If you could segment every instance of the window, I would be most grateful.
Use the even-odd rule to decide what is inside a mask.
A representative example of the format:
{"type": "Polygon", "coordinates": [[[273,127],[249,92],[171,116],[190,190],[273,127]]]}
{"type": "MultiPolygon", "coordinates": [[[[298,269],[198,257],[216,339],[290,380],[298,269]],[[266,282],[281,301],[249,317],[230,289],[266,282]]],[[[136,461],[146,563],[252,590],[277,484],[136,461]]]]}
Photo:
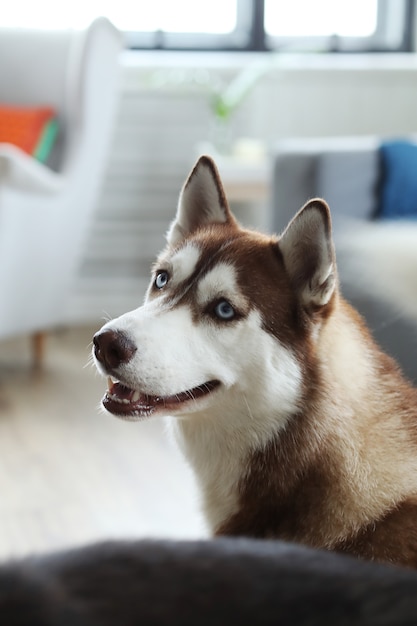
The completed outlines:
{"type": "Polygon", "coordinates": [[[134,31],[131,26],[134,22],[132,17],[129,22],[130,27],[127,34],[128,44],[132,47],[183,49],[243,49],[247,47],[249,39],[251,7],[252,0],[209,0],[205,1],[187,0],[152,0],[152,10],[149,10],[149,0],[136,1],[134,10],[138,17],[137,22],[142,24],[141,30],[134,31]],[[147,16],[144,21],[141,16],[147,16]]]}
{"type": "Polygon", "coordinates": [[[292,0],[288,2],[280,0],[265,0],[265,34],[268,47],[272,49],[319,51],[365,51],[400,50],[410,47],[410,34],[406,31],[414,1],[409,2],[394,0],[313,0],[292,0]]]}
{"type": "Polygon", "coordinates": [[[334,34],[341,36],[370,37],[376,29],[378,4],[377,0],[342,0],[330,2],[326,0],[294,0],[287,2],[272,0],[265,0],[265,30],[269,36],[293,37],[328,36],[334,34]]]}
{"type": "Polygon", "coordinates": [[[384,51],[411,50],[415,0],[186,0],[85,0],[81,3],[62,3],[55,0],[13,0],[2,10],[2,24],[47,28],[84,25],[98,15],[106,15],[120,29],[126,32],[127,45],[134,48],[254,50],[307,51],[384,51]]]}

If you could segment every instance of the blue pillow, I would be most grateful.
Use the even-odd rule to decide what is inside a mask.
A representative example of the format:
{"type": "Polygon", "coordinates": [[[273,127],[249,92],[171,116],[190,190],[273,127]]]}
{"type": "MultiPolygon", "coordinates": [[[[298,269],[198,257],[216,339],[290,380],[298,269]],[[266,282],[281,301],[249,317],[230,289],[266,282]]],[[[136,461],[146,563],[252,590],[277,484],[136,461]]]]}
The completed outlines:
{"type": "Polygon", "coordinates": [[[382,171],[379,205],[377,216],[381,218],[398,219],[404,218],[409,219],[417,219],[417,144],[403,140],[398,140],[383,143],[380,148],[382,171]]]}

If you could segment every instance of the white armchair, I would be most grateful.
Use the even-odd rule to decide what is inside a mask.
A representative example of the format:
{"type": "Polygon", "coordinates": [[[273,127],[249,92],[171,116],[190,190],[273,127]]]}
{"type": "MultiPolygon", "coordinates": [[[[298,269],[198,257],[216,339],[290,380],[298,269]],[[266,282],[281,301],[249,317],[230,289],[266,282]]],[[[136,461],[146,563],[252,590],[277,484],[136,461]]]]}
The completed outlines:
{"type": "Polygon", "coordinates": [[[119,53],[122,48],[122,36],[106,18],[98,18],[85,30],[42,31],[0,28],[0,103],[18,106],[52,106],[58,113],[59,133],[54,164],[43,165],[12,144],[0,144],[0,338],[27,333],[37,336],[52,327],[67,322],[66,305],[85,247],[103,175],[109,148],[119,91],[119,53]]]}

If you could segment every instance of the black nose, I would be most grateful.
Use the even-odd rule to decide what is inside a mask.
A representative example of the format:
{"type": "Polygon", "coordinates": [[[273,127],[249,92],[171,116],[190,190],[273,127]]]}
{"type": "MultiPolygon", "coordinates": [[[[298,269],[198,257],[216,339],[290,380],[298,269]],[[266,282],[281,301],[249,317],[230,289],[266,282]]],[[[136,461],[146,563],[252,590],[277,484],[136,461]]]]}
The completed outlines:
{"type": "Polygon", "coordinates": [[[123,364],[128,363],[136,352],[137,348],[131,339],[122,332],[118,331],[107,330],[105,331],[100,331],[93,337],[94,349],[94,353],[98,361],[108,370],[112,370],[123,364]]]}

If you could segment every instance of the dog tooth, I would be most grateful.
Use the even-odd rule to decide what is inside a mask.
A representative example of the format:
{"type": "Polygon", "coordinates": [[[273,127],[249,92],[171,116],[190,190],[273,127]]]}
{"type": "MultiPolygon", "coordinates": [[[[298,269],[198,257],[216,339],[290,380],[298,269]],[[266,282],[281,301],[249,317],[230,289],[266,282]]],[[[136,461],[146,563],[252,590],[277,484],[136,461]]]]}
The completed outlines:
{"type": "Polygon", "coordinates": [[[107,379],[108,390],[112,390],[111,389],[113,385],[113,382],[111,378],[109,376],[107,379]]]}
{"type": "Polygon", "coordinates": [[[139,391],[135,391],[132,397],[132,402],[136,402],[138,401],[140,397],[140,393],[139,391]]]}

